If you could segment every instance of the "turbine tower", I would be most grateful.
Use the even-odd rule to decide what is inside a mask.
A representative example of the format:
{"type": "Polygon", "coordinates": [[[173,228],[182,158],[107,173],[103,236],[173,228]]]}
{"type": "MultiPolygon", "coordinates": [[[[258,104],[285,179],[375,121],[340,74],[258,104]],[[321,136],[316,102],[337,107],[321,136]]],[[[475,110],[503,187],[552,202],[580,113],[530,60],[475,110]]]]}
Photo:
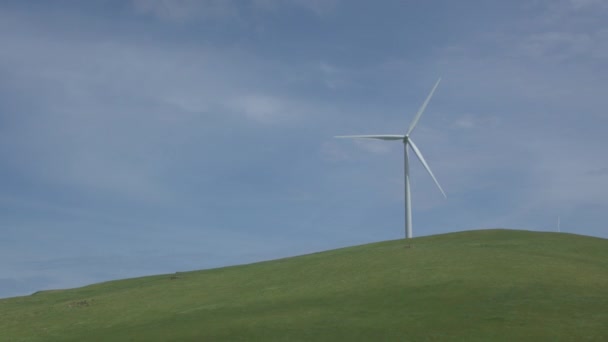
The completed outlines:
{"type": "Polygon", "coordinates": [[[438,188],[447,200],[447,197],[431,170],[420,151],[411,138],[410,135],[416,126],[418,122],[440,82],[441,77],[435,84],[428,96],[416,114],[405,135],[360,135],[336,136],[336,138],[360,138],[369,139],[392,140],[400,140],[404,145],[404,173],[405,195],[405,233],[406,239],[413,238],[412,229],[411,197],[410,184],[410,171],[408,151],[408,146],[410,147],[434,181],[438,188]]]}

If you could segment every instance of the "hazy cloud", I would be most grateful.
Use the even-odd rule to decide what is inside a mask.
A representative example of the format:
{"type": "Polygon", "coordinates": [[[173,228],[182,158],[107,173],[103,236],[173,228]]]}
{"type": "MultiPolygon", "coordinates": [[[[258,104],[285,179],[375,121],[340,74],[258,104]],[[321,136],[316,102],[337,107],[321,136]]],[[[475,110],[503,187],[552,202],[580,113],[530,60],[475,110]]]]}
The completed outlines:
{"type": "Polygon", "coordinates": [[[306,10],[318,15],[323,15],[333,10],[337,5],[340,0],[247,0],[243,1],[227,0],[132,0],[133,6],[137,13],[152,15],[161,19],[173,21],[193,21],[197,19],[231,19],[229,20],[241,19],[248,8],[263,12],[272,11],[277,11],[291,7],[306,10]]]}
{"type": "Polygon", "coordinates": [[[248,95],[239,97],[229,102],[229,106],[233,107],[235,111],[244,113],[249,118],[257,122],[268,124],[277,123],[285,120],[291,116],[290,107],[284,105],[282,101],[272,96],[260,95],[248,95]]]}
{"type": "Polygon", "coordinates": [[[445,201],[421,166],[413,159],[412,172],[416,236],[495,226],[541,229],[559,213],[564,222],[577,222],[577,233],[605,236],[606,189],[604,156],[608,75],[603,70],[608,49],[604,2],[520,1],[480,5],[445,2],[438,12],[432,3],[391,2],[381,6],[368,2],[250,0],[246,1],[149,1],[117,2],[81,2],[70,8],[48,3],[15,2],[0,6],[0,189],[1,212],[0,268],[4,272],[0,296],[10,295],[16,286],[23,289],[72,286],[149,272],[169,272],[272,258],[355,244],[402,237],[403,203],[403,146],[398,142],[332,139],[337,134],[401,134],[439,75],[443,80],[413,136],[449,197],[445,201]],[[432,21],[433,31],[417,29],[432,21]]]}
{"type": "Polygon", "coordinates": [[[253,0],[254,5],[260,9],[271,10],[277,10],[285,6],[293,6],[298,7],[312,11],[318,15],[322,15],[327,13],[333,10],[338,4],[341,0],[253,0]]]}
{"type": "Polygon", "coordinates": [[[588,175],[595,176],[607,176],[608,174],[608,167],[602,167],[597,169],[589,171],[588,170],[588,175]]]}
{"type": "Polygon", "coordinates": [[[182,21],[187,20],[192,20],[198,18],[229,18],[238,16],[238,11],[234,2],[229,0],[133,0],[133,6],[138,13],[154,15],[162,19],[182,21]]]}

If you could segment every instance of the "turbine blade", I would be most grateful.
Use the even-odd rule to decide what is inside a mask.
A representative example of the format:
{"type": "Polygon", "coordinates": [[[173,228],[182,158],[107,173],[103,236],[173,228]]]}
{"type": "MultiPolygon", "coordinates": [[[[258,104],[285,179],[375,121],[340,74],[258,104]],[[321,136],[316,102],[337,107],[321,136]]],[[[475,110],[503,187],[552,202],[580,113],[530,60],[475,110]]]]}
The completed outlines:
{"type": "Polygon", "coordinates": [[[335,136],[335,138],[362,138],[371,139],[390,140],[402,140],[406,137],[402,135],[349,135],[347,136],[335,136]]]}
{"type": "Polygon", "coordinates": [[[424,102],[418,111],[407,132],[406,135],[409,135],[414,129],[423,113],[427,106],[430,100],[439,84],[441,80],[441,78],[439,78],[424,102]]]}
{"type": "Polygon", "coordinates": [[[438,188],[447,200],[447,196],[437,180],[425,160],[420,151],[414,143],[411,139],[411,138],[407,140],[409,144],[416,155],[434,181],[438,188]]]}

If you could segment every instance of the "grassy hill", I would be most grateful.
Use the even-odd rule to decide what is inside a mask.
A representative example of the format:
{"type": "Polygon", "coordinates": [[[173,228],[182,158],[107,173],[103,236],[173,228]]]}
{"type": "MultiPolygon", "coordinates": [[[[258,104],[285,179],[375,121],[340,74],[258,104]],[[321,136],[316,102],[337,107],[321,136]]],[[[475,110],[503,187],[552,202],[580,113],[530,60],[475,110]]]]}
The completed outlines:
{"type": "Polygon", "coordinates": [[[411,248],[406,248],[403,240],[382,242],[290,258],[234,267],[147,277],[108,282],[75,289],[43,292],[29,296],[0,300],[0,341],[292,341],[371,341],[422,341],[445,340],[478,341],[580,341],[587,340],[608,341],[608,240],[577,235],[505,230],[483,230],[414,238],[411,248]]]}

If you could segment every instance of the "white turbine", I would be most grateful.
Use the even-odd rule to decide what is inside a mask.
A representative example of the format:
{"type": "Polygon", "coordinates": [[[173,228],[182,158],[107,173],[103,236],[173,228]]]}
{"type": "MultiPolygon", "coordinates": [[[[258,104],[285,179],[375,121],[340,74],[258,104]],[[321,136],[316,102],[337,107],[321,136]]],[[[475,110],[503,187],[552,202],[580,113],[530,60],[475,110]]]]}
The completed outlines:
{"type": "Polygon", "coordinates": [[[387,140],[401,140],[404,145],[404,163],[405,197],[405,228],[406,238],[413,238],[412,229],[411,199],[410,184],[408,146],[409,145],[414,153],[418,158],[437,186],[445,198],[447,197],[418,148],[410,137],[410,135],[416,126],[437,87],[442,79],[438,79],[428,96],[416,114],[405,135],[360,135],[336,136],[336,138],[361,138],[387,140]]]}

